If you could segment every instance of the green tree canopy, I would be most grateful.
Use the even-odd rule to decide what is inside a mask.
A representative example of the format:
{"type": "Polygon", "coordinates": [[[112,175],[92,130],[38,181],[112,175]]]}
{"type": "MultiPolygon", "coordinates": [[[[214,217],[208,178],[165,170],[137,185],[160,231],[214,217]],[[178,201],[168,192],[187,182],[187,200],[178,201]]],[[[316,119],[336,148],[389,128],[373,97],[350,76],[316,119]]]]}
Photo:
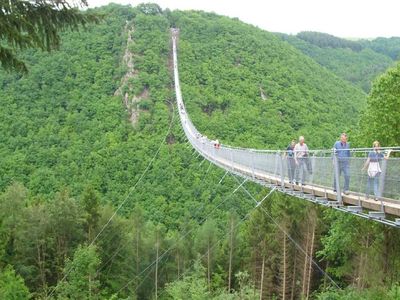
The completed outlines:
{"type": "Polygon", "coordinates": [[[371,144],[375,140],[380,141],[383,146],[398,145],[400,142],[400,63],[398,63],[396,67],[389,69],[385,74],[378,78],[374,85],[367,101],[367,108],[360,121],[365,144],[371,144]]]}
{"type": "Polygon", "coordinates": [[[79,246],[75,253],[72,261],[67,262],[64,272],[66,275],[66,281],[60,282],[59,291],[59,299],[97,299],[99,283],[95,277],[96,271],[100,264],[100,260],[97,254],[94,246],[79,246]]]}
{"type": "Polygon", "coordinates": [[[19,300],[30,299],[30,294],[28,289],[25,285],[22,277],[15,273],[14,269],[10,266],[7,266],[0,274],[0,299],[19,300]]]}

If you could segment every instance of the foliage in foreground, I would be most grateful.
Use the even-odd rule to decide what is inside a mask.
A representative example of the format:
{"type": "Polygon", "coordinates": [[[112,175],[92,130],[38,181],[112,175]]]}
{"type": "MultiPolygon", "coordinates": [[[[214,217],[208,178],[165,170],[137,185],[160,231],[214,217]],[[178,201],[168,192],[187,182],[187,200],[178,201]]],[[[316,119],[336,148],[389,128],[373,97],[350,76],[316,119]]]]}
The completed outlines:
{"type": "Polygon", "coordinates": [[[48,1],[32,1],[14,0],[12,1],[0,1],[0,8],[1,13],[0,24],[0,37],[2,41],[0,48],[0,66],[8,70],[22,72],[26,73],[28,71],[25,63],[18,55],[18,51],[33,48],[37,48],[48,51],[59,48],[60,44],[60,33],[66,29],[73,30],[78,30],[79,26],[92,22],[97,21],[97,17],[90,13],[82,13],[77,6],[87,7],[87,0],[71,1],[66,0],[48,1]]]}

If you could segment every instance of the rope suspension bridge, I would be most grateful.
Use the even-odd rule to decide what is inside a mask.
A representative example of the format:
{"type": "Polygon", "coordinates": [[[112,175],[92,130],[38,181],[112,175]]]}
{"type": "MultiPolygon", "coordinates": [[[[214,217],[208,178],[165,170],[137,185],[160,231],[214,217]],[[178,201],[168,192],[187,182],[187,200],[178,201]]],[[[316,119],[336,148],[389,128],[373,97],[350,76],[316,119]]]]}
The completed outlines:
{"type": "MultiPolygon", "coordinates": [[[[178,29],[171,29],[172,38],[174,76],[176,99],[181,123],[186,136],[192,147],[205,159],[230,173],[270,188],[274,188],[280,192],[335,209],[386,224],[391,226],[400,227],[400,158],[392,157],[381,159],[377,181],[373,182],[366,172],[362,170],[368,156],[373,150],[369,148],[359,148],[349,149],[351,155],[346,162],[349,173],[349,190],[344,192],[341,188],[340,173],[340,159],[337,151],[330,149],[308,151],[307,162],[310,170],[301,167],[301,176],[304,181],[301,185],[293,183],[290,160],[286,156],[286,151],[274,150],[261,150],[220,145],[219,142],[210,140],[199,132],[191,121],[184,104],[180,85],[178,68],[177,49],[178,29]],[[366,185],[375,185],[375,196],[372,200],[366,191],[366,185]]],[[[381,148],[382,151],[400,152],[400,146],[389,148],[381,148]]]]}

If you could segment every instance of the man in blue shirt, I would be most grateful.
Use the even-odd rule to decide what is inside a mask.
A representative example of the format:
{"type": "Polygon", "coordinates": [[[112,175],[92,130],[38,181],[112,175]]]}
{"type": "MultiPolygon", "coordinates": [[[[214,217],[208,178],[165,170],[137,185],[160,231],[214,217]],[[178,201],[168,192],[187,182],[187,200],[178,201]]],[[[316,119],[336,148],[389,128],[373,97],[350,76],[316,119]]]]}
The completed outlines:
{"type": "MultiPolygon", "coordinates": [[[[344,175],[344,194],[349,194],[350,172],[350,145],[347,141],[347,137],[348,138],[346,133],[342,133],[340,137],[340,141],[336,141],[334,145],[334,154],[337,158],[338,165],[339,179],[342,172],[344,175]]],[[[336,176],[334,176],[334,191],[336,191],[336,176]]]]}

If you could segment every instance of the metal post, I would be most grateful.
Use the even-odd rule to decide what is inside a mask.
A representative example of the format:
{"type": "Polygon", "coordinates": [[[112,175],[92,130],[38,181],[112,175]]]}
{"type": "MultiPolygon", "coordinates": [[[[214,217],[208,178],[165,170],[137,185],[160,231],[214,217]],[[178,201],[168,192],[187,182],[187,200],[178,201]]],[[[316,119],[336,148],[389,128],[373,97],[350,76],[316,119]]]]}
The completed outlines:
{"type": "Polygon", "coordinates": [[[309,174],[309,182],[311,186],[312,190],[312,197],[315,198],[315,191],[313,181],[314,174],[315,168],[315,154],[312,155],[312,156],[308,158],[308,159],[312,160],[310,162],[311,170],[307,170],[312,172],[308,172],[309,174]]]}
{"type": "Polygon", "coordinates": [[[382,199],[385,185],[385,181],[387,168],[387,159],[383,159],[382,164],[381,171],[382,171],[379,177],[379,185],[378,196],[381,202],[381,211],[384,212],[384,206],[383,201],[382,199]]]}
{"type": "Polygon", "coordinates": [[[313,179],[315,170],[316,158],[314,153],[311,157],[311,169],[312,173],[310,175],[310,184],[314,185],[313,184],[313,179]]]}
{"type": "Polygon", "coordinates": [[[333,157],[334,169],[334,173],[336,185],[335,188],[336,188],[337,196],[336,198],[339,204],[341,205],[342,203],[342,199],[340,185],[339,168],[339,164],[338,159],[336,155],[336,153],[335,152],[333,157]]]}
{"type": "Polygon", "coordinates": [[[215,159],[217,156],[217,150],[215,144],[212,150],[213,159],[215,159]]]}
{"type": "Polygon", "coordinates": [[[230,153],[231,163],[231,167],[232,171],[234,171],[233,156],[233,149],[230,149],[230,153]]]}
{"type": "Polygon", "coordinates": [[[362,206],[361,201],[362,188],[364,187],[363,182],[363,178],[364,176],[362,172],[361,172],[360,176],[359,185],[358,200],[358,206],[362,206]]]}
{"type": "Polygon", "coordinates": [[[279,164],[280,162],[280,169],[281,185],[281,186],[283,190],[285,186],[284,179],[284,171],[283,158],[281,154],[279,153],[277,153],[278,159],[279,164]]]}
{"type": "Polygon", "coordinates": [[[254,158],[254,152],[252,151],[250,151],[251,160],[251,164],[252,176],[253,180],[255,180],[255,173],[254,158]]]}
{"type": "Polygon", "coordinates": [[[277,177],[278,167],[277,154],[275,154],[274,164],[274,168],[273,179],[275,181],[274,185],[275,183],[277,186],[278,182],[277,177]]]}

